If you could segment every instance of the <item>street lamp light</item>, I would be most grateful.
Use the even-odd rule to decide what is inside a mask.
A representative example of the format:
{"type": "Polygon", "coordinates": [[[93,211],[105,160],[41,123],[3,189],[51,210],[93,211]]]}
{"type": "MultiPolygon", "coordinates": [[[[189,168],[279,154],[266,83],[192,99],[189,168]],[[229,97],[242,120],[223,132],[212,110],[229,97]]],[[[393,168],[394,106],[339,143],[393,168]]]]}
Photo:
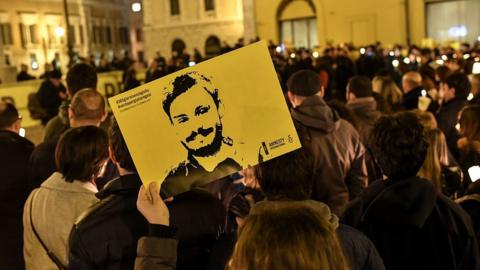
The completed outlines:
{"type": "Polygon", "coordinates": [[[55,35],[55,36],[59,37],[59,38],[64,36],[65,34],[65,29],[63,27],[57,26],[59,27],[56,27],[54,31],[55,35]]]}
{"type": "Polygon", "coordinates": [[[132,3],[131,8],[133,12],[140,12],[142,8],[141,3],[137,2],[133,2],[135,3],[132,3]]]}

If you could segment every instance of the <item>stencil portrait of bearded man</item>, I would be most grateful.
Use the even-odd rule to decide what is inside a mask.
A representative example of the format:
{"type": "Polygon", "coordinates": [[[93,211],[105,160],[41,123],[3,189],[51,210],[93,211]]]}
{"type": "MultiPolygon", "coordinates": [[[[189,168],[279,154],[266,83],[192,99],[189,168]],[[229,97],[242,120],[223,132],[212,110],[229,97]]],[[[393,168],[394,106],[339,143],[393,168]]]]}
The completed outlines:
{"type": "Polygon", "coordinates": [[[164,196],[173,195],[187,190],[193,187],[199,187],[233,172],[243,169],[236,160],[236,153],[234,141],[223,134],[223,127],[221,111],[221,102],[218,89],[213,85],[211,78],[196,72],[190,72],[176,77],[164,91],[165,97],[163,104],[163,109],[167,116],[179,141],[188,153],[187,159],[176,167],[171,169],[162,185],[162,192],[164,196]]]}

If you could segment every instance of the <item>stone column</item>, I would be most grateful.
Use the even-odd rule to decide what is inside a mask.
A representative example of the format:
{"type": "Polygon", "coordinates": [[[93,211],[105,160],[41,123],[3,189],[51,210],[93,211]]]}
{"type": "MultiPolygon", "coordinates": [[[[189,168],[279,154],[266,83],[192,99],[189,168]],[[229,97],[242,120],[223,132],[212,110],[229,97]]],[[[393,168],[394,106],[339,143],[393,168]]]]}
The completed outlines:
{"type": "MultiPolygon", "coordinates": [[[[243,2],[243,13],[244,35],[244,39],[247,44],[251,39],[255,39],[257,36],[256,26],[255,5],[254,0],[242,0],[243,2]]],[[[259,0],[262,1],[264,0],[259,0]]]]}

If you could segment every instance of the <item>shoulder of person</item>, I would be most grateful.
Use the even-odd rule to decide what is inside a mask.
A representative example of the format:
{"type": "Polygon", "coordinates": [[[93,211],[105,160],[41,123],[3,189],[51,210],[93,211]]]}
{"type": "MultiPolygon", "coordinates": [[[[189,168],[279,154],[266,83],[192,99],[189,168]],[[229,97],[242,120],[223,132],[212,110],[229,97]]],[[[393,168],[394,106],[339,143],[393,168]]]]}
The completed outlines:
{"type": "Polygon", "coordinates": [[[121,197],[114,195],[110,195],[87,208],[83,213],[79,215],[75,222],[72,230],[78,232],[84,232],[96,227],[104,222],[108,222],[113,213],[117,212],[118,208],[118,204],[122,199],[121,197]]]}

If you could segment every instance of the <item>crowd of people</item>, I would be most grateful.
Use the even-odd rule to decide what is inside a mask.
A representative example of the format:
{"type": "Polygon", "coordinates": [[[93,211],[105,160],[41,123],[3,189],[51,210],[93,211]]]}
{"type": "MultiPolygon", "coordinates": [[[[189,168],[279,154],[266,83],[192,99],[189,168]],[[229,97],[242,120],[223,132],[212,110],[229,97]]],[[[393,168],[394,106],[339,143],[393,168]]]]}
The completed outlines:
{"type": "MultiPolygon", "coordinates": [[[[349,46],[328,47],[322,55],[308,50],[289,50],[271,43],[269,49],[302,145],[300,149],[170,198],[160,198],[161,188],[156,182],[144,187],[116,120],[108,111],[104,99],[97,91],[97,68],[88,63],[76,63],[66,73],[66,87],[62,89],[58,70],[52,70],[36,95],[41,106],[55,108],[41,121],[45,126],[45,140],[36,146],[18,134],[21,126],[21,117],[13,104],[0,102],[0,178],[2,182],[0,215],[4,224],[1,232],[0,265],[6,269],[267,269],[356,269],[360,270],[403,269],[480,269],[480,185],[480,93],[480,74],[473,74],[476,58],[480,56],[480,46],[463,44],[459,50],[448,48],[431,50],[414,47],[385,49],[379,44],[359,49],[357,59],[349,46]]],[[[160,56],[151,61],[146,82],[188,65],[186,57],[179,57],[176,65],[160,56]]],[[[124,75],[129,80],[128,68],[124,75]]]]}

